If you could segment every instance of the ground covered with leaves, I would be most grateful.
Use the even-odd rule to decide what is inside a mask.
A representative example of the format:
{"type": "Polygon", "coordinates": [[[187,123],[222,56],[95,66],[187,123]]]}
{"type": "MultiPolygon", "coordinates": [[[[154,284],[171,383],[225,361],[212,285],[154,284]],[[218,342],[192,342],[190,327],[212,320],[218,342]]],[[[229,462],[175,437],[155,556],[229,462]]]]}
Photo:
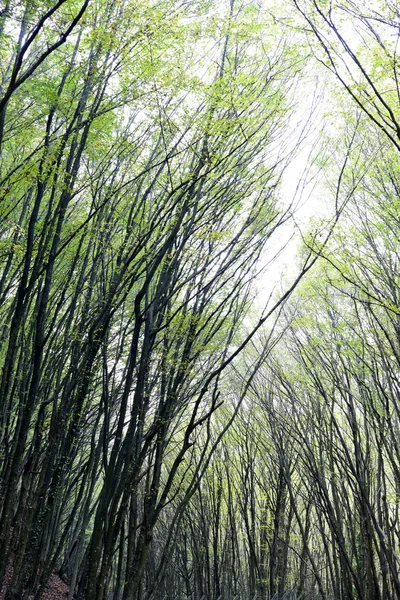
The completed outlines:
{"type": "MultiPolygon", "coordinates": [[[[41,600],[64,600],[68,597],[69,587],[57,574],[53,574],[50,579],[44,591],[41,596],[41,600]]],[[[13,572],[11,565],[7,570],[6,576],[2,587],[0,591],[0,600],[5,600],[7,588],[11,581],[13,572]]],[[[34,600],[34,595],[29,596],[29,600],[34,600]]]]}

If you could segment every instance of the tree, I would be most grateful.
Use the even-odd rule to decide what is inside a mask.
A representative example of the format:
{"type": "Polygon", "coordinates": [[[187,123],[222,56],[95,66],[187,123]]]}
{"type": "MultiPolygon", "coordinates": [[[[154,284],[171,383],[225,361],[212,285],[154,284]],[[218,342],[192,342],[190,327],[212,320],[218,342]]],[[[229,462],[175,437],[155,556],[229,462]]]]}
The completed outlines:
{"type": "MultiPolygon", "coordinates": [[[[283,43],[261,43],[262,23],[255,7],[230,2],[220,20],[213,22],[214,4],[167,2],[162,6],[139,2],[77,2],[66,0],[49,9],[47,3],[28,4],[23,15],[18,4],[9,2],[1,20],[4,63],[1,132],[2,229],[0,294],[1,360],[1,577],[13,570],[6,597],[15,599],[34,593],[39,600],[53,570],[60,566],[71,582],[70,596],[104,599],[110,590],[122,593],[124,600],[140,596],[153,534],[163,512],[174,501],[177,483],[190,471],[186,493],[173,518],[177,520],[200,485],[200,478],[218,445],[209,434],[214,413],[220,408],[220,376],[267,318],[282,303],[316,259],[309,253],[298,278],[246,336],[240,326],[252,299],[251,285],[257,273],[259,258],[271,234],[290,217],[290,209],[281,211],[276,196],[283,169],[294,153],[285,145],[277,152],[291,109],[291,55],[283,43]],[[205,446],[198,455],[193,449],[201,441],[205,446]],[[196,58],[200,49],[205,54],[200,66],[196,58]],[[205,15],[204,25],[193,19],[205,15]]],[[[221,546],[222,490],[215,506],[213,593],[221,589],[217,552],[221,546]]]]}

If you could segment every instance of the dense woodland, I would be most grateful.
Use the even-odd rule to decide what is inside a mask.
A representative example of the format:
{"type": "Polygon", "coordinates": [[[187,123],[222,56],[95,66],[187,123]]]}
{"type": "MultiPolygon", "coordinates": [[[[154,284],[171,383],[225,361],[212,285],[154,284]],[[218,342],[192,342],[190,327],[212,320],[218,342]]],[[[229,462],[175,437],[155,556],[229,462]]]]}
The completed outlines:
{"type": "Polygon", "coordinates": [[[60,599],[48,588],[55,575],[65,582],[67,600],[399,600],[400,594],[400,8],[395,0],[284,0],[0,0],[0,597],[5,600],[60,599]],[[273,285],[277,268],[283,276],[273,285]]]}

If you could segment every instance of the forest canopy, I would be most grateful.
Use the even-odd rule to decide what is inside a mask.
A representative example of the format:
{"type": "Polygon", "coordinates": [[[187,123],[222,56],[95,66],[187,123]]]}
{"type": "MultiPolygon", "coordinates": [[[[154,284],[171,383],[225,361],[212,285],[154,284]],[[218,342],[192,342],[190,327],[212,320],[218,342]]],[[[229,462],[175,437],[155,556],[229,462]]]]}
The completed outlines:
{"type": "Polygon", "coordinates": [[[282,0],[2,0],[0,12],[0,599],[11,600],[400,600],[400,155],[400,8],[393,0],[282,0]]]}

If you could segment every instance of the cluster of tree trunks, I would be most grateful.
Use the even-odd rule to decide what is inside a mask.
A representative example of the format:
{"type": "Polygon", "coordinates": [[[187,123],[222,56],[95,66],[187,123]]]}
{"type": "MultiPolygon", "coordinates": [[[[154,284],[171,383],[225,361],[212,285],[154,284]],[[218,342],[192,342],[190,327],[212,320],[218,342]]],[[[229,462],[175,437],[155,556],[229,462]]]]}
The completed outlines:
{"type": "Polygon", "coordinates": [[[398,78],[398,8],[387,0],[377,12],[346,1],[334,10],[321,0],[289,1],[291,13],[277,20],[261,3],[241,2],[114,0],[5,1],[0,18],[0,580],[12,573],[5,600],[40,599],[55,570],[69,583],[69,600],[127,600],[280,598],[287,590],[327,600],[394,600],[400,598],[400,464],[398,395],[400,390],[399,225],[400,88],[398,78]],[[332,200],[334,218],[303,238],[298,273],[249,329],[256,280],[269,239],[293,218],[292,206],[278,204],[279,185],[309,126],[292,132],[296,97],[309,60],[305,40],[357,108],[355,113],[337,93],[346,119],[341,142],[325,151],[326,192],[332,200]],[[360,34],[361,51],[343,37],[349,17],[360,34]],[[273,312],[280,318],[261,335],[273,312]],[[318,273],[299,286],[315,264],[318,273]]]}

